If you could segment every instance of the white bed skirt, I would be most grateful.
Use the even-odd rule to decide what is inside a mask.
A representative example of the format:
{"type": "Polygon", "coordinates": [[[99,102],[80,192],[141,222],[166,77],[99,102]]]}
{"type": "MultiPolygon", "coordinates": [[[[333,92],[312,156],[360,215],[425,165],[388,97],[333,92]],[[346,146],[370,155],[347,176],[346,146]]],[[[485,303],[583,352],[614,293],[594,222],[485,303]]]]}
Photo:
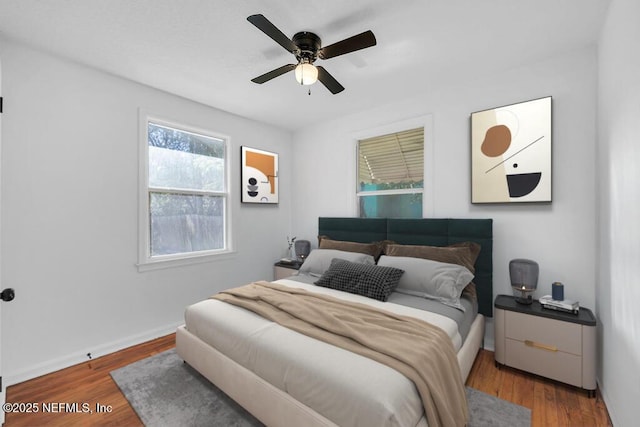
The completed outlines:
{"type": "MultiPolygon", "coordinates": [[[[273,386],[255,374],[221,353],[181,326],[176,331],[176,350],[181,358],[267,426],[280,427],[305,426],[336,426],[336,424],[299,402],[283,391],[273,386]]],[[[478,314],[472,325],[466,340],[457,354],[463,380],[467,379],[478,351],[481,347],[484,335],[484,316],[478,314]]],[[[417,426],[423,427],[427,425],[424,415],[417,426]]]]}

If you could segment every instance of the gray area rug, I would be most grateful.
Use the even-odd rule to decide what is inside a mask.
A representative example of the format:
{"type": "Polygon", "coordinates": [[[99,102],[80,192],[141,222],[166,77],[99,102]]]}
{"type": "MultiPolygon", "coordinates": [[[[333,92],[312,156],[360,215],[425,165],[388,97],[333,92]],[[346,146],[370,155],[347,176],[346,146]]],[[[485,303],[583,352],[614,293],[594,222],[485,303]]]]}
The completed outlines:
{"type": "MultiPolygon", "coordinates": [[[[111,372],[112,377],[145,425],[150,427],[179,426],[183,427],[200,426],[227,427],[264,426],[260,422],[177,356],[175,348],[129,365],[111,372]]],[[[469,425],[474,427],[487,426],[509,427],[530,426],[530,410],[476,390],[466,387],[471,420],[469,425]]]]}

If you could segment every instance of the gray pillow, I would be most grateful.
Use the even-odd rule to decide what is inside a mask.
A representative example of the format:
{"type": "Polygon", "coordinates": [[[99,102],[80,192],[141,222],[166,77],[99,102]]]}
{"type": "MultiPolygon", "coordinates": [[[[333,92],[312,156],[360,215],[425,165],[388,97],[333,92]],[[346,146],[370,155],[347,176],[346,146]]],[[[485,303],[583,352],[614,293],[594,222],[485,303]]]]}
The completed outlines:
{"type": "Polygon", "coordinates": [[[381,301],[386,301],[389,295],[396,287],[404,271],[397,268],[351,262],[337,258],[332,260],[330,267],[315,284],[320,286],[364,296],[381,301]]]}
{"type": "Polygon", "coordinates": [[[377,265],[399,268],[405,271],[398,284],[396,291],[399,292],[436,300],[442,303],[465,311],[460,302],[460,296],[463,290],[475,276],[466,268],[459,265],[440,262],[427,259],[393,256],[381,256],[377,265]]]}
{"type": "Polygon", "coordinates": [[[331,249],[313,249],[299,270],[299,274],[304,274],[319,277],[330,267],[331,261],[335,258],[343,259],[349,261],[366,264],[375,264],[373,256],[367,254],[343,251],[331,249]]]}

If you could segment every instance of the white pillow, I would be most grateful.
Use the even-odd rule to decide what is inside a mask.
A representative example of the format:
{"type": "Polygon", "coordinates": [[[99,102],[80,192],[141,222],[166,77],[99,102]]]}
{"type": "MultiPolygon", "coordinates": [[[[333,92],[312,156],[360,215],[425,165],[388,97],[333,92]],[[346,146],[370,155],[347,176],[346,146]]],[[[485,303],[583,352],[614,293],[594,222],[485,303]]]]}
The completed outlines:
{"type": "Polygon", "coordinates": [[[371,264],[376,264],[373,256],[367,254],[343,251],[331,249],[313,249],[299,270],[299,274],[304,274],[319,277],[330,267],[332,259],[337,258],[356,263],[371,264]]]}
{"type": "Polygon", "coordinates": [[[459,299],[464,288],[470,283],[474,276],[468,269],[462,266],[425,259],[406,257],[386,256],[382,255],[378,261],[378,265],[398,268],[406,271],[401,277],[395,292],[399,292],[436,300],[444,304],[460,309],[464,311],[459,299]]]}

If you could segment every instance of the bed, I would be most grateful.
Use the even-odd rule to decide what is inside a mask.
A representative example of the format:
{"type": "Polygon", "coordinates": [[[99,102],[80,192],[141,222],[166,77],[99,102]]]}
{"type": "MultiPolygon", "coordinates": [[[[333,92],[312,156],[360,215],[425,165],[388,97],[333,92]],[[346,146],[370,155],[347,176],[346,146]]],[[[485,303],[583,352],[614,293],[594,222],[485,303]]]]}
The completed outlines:
{"type": "MultiPolygon", "coordinates": [[[[216,299],[209,299],[188,307],[185,313],[185,325],[178,328],[176,336],[177,352],[182,358],[266,425],[273,426],[425,426],[429,424],[414,383],[395,370],[378,362],[278,325],[257,314],[216,299]]],[[[301,270],[302,275],[278,281],[274,286],[297,289],[381,308],[434,323],[448,335],[454,347],[462,381],[466,380],[484,336],[484,318],[492,316],[492,219],[391,219],[319,218],[318,235],[324,237],[318,247],[347,243],[367,245],[380,241],[389,251],[428,247],[459,247],[472,242],[480,248],[472,267],[475,292],[463,292],[459,300],[462,308],[451,307],[438,301],[416,302],[419,298],[398,288],[390,293],[384,302],[363,296],[313,284],[329,272],[311,272],[319,258],[301,270]],[[425,305],[438,308],[432,313],[425,305]]],[[[377,264],[405,262],[408,273],[414,260],[401,252],[397,257],[377,254],[377,264]]],[[[330,255],[331,249],[312,251],[326,257],[330,255]]],[[[352,262],[333,258],[330,267],[339,262],[352,262]]]]}

